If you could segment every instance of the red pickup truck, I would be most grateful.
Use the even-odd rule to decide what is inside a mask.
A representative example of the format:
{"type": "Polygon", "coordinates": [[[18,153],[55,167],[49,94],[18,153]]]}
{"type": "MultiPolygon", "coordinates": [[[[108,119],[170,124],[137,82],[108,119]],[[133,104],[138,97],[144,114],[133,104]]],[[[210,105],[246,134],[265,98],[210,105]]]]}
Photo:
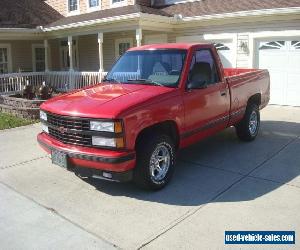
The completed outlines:
{"type": "Polygon", "coordinates": [[[251,141],[256,138],[260,125],[260,110],[268,104],[270,93],[270,78],[267,70],[247,69],[224,69],[214,46],[210,44],[183,44],[170,44],[148,45],[130,49],[117,61],[102,83],[56,97],[45,102],[41,107],[40,116],[43,132],[38,135],[37,139],[42,148],[51,154],[53,163],[73,171],[80,176],[116,181],[133,181],[140,186],[148,189],[157,190],[163,188],[170,180],[174,169],[176,152],[180,149],[231,126],[235,126],[238,137],[244,141],[251,141]]]}

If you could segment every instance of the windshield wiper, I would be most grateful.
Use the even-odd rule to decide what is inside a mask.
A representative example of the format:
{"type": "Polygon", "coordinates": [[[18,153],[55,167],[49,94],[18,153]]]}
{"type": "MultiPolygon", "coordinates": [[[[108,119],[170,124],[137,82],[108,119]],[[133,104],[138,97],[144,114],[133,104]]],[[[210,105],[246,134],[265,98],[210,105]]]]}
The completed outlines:
{"type": "Polygon", "coordinates": [[[116,79],[112,78],[107,78],[102,81],[104,82],[115,83],[119,83],[121,82],[116,79]]]}
{"type": "Polygon", "coordinates": [[[164,86],[163,84],[153,81],[149,79],[128,79],[127,82],[141,82],[147,84],[151,84],[159,86],[164,86]]]}

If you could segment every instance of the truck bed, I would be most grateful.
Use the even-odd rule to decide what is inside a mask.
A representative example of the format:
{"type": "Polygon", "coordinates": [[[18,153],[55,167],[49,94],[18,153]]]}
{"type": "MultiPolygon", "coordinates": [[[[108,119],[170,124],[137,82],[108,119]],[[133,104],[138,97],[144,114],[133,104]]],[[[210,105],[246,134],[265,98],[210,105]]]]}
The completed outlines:
{"type": "Polygon", "coordinates": [[[230,125],[234,124],[237,120],[235,118],[234,114],[244,113],[249,99],[256,92],[260,100],[260,109],[264,108],[267,104],[269,102],[270,90],[269,74],[267,70],[257,69],[252,69],[230,68],[226,68],[224,71],[224,75],[231,93],[231,118],[230,125]]]}
{"type": "Polygon", "coordinates": [[[226,77],[230,77],[239,75],[252,72],[258,72],[262,70],[258,69],[253,69],[237,68],[224,68],[224,76],[226,77]]]}

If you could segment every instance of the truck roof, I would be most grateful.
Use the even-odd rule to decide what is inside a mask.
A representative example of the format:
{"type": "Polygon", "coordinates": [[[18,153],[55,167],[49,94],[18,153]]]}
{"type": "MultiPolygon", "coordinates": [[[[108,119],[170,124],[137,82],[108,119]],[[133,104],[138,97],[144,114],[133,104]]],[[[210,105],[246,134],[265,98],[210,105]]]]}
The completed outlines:
{"type": "Polygon", "coordinates": [[[193,46],[200,45],[212,45],[208,43],[165,43],[163,44],[156,44],[139,46],[139,47],[130,48],[128,51],[132,51],[147,50],[165,49],[185,49],[187,50],[193,47],[193,46]]]}

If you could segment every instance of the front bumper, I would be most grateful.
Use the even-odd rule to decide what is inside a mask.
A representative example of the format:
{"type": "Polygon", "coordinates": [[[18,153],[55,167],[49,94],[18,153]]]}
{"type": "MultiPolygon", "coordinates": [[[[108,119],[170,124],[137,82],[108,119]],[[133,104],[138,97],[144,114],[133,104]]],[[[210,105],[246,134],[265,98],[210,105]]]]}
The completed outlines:
{"type": "Polygon", "coordinates": [[[92,177],[101,179],[105,179],[113,181],[127,181],[131,180],[132,176],[132,171],[135,166],[135,152],[122,152],[102,149],[77,146],[64,144],[54,139],[45,133],[44,132],[37,135],[37,139],[40,145],[47,153],[51,154],[51,151],[55,149],[64,152],[67,156],[70,169],[77,173],[81,176],[88,177],[92,177]],[[106,177],[111,175],[111,178],[106,177]]]}

